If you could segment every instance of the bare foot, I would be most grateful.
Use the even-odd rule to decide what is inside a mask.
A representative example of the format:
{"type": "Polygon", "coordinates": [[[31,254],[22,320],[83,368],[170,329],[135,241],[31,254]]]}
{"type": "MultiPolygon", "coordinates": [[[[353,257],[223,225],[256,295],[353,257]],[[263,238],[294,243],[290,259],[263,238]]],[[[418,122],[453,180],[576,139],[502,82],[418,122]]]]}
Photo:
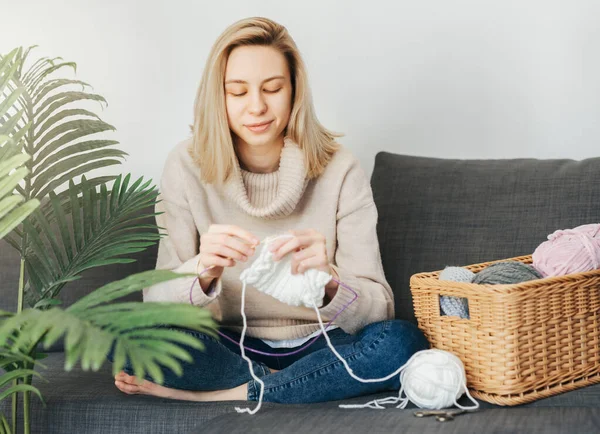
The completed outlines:
{"type": "Polygon", "coordinates": [[[243,384],[232,389],[213,391],[191,391],[168,388],[145,380],[141,382],[134,376],[131,376],[122,371],[115,376],[115,384],[118,389],[127,394],[142,394],[171,399],[193,401],[217,401],[240,400],[247,400],[247,384],[243,384]]]}

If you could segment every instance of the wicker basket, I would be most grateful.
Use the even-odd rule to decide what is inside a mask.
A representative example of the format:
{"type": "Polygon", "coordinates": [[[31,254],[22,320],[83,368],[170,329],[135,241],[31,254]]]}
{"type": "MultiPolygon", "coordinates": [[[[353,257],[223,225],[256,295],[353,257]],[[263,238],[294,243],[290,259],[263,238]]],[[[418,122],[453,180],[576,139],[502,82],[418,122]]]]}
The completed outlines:
{"type": "MultiPolygon", "coordinates": [[[[509,285],[485,285],[438,280],[440,271],[412,275],[410,282],[416,316],[420,329],[424,332],[433,347],[453,352],[464,362],[469,389],[475,398],[501,405],[517,405],[600,382],[600,269],[594,271],[547,278],[509,285]],[[470,319],[463,319],[453,316],[441,316],[439,298],[440,294],[468,298],[470,319]]],[[[497,261],[465,266],[475,273],[497,261]]],[[[531,255],[505,259],[528,264],[532,262],[531,255]]]]}

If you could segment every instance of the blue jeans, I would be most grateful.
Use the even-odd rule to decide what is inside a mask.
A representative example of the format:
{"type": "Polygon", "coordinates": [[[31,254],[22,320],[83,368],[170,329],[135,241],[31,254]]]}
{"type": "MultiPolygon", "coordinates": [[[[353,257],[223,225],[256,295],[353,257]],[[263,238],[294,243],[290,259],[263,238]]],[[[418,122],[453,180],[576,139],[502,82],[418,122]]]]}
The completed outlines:
{"type": "MultiPolygon", "coordinates": [[[[329,348],[323,336],[319,336],[316,342],[297,354],[285,356],[265,356],[246,350],[246,354],[252,359],[255,374],[265,383],[264,402],[293,403],[309,403],[344,399],[389,390],[400,389],[399,375],[381,383],[361,383],[350,377],[342,363],[329,348]],[[280,371],[271,373],[269,367],[280,371]]],[[[346,334],[340,327],[328,332],[333,345],[357,375],[362,378],[378,378],[386,376],[399,368],[417,351],[429,348],[429,344],[421,331],[411,323],[399,320],[388,320],[367,325],[355,335],[346,334]]],[[[225,338],[217,339],[196,331],[184,330],[205,344],[204,351],[184,347],[194,359],[192,363],[182,362],[183,374],[180,378],[167,369],[162,369],[165,376],[163,385],[170,388],[199,391],[230,389],[248,382],[248,400],[257,401],[260,393],[260,385],[252,378],[246,361],[241,357],[239,346],[225,338]]],[[[245,336],[245,347],[272,353],[288,353],[294,350],[287,348],[272,348],[259,339],[245,336]]],[[[221,329],[226,335],[239,342],[240,334],[221,329]]],[[[127,365],[124,370],[133,376],[131,368],[127,365]]]]}

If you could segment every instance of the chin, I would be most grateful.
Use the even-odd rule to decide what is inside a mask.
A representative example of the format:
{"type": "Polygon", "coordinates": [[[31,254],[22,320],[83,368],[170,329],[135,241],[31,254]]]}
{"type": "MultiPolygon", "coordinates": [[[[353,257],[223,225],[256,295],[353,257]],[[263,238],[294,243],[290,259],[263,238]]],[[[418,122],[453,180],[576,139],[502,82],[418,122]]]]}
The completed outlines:
{"type": "Polygon", "coordinates": [[[249,145],[247,146],[254,147],[267,146],[274,142],[274,140],[277,138],[271,135],[258,137],[250,135],[251,136],[242,137],[243,141],[249,145]]]}

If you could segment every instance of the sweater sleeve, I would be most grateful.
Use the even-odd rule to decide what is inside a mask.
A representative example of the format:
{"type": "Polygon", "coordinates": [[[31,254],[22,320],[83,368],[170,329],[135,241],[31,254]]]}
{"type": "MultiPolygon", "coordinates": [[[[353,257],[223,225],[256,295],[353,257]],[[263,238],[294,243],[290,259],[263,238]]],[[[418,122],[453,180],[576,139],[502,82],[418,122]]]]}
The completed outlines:
{"type": "Polygon", "coordinates": [[[335,323],[348,333],[354,334],[370,323],[394,318],[394,306],[392,290],[385,278],[381,260],[376,229],[378,215],[368,180],[358,161],[356,159],[345,176],[340,192],[337,215],[337,247],[335,253],[333,267],[338,274],[340,282],[342,282],[333,298],[320,311],[324,319],[331,320],[341,309],[346,308],[336,319],[335,323]],[[357,299],[349,305],[354,297],[353,291],[358,295],[357,299]],[[352,292],[343,286],[351,287],[352,292]]]}
{"type": "MultiPolygon", "coordinates": [[[[161,180],[160,194],[155,208],[157,224],[165,234],[159,242],[156,270],[171,270],[178,273],[196,273],[199,259],[199,234],[187,201],[185,197],[185,191],[182,181],[184,171],[178,167],[171,154],[167,160],[161,180]]],[[[195,277],[182,277],[145,288],[143,292],[143,298],[145,302],[170,302],[191,303],[195,305],[204,306],[220,295],[222,287],[220,278],[212,284],[212,290],[206,295],[197,280],[194,284],[195,277]]]]}

